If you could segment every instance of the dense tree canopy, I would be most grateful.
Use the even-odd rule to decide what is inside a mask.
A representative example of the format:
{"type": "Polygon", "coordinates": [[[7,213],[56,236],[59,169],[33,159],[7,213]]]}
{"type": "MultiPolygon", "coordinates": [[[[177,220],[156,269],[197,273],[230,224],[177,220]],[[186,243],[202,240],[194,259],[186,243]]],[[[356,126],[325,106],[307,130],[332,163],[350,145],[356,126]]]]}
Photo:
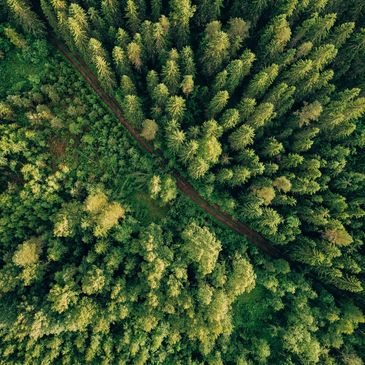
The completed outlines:
{"type": "Polygon", "coordinates": [[[365,351],[364,325],[365,139],[365,6],[361,1],[233,0],[167,0],[83,1],[71,0],[0,0],[0,362],[6,364],[239,364],[327,364],[362,365],[365,351]],[[126,121],[135,128],[143,139],[161,153],[167,164],[161,164],[143,152],[49,42],[46,33],[62,41],[93,70],[105,93],[116,97],[126,121]],[[243,237],[218,224],[179,192],[171,169],[175,169],[188,179],[205,199],[262,234],[287,260],[267,257],[243,237]]]}

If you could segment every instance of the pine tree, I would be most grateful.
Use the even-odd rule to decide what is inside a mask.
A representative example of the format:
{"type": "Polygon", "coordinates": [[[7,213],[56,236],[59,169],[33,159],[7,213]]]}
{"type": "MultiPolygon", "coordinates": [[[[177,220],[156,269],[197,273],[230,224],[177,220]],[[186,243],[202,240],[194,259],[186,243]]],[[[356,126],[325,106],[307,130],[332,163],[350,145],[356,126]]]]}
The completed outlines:
{"type": "Polygon", "coordinates": [[[303,107],[298,111],[294,113],[297,116],[296,121],[297,125],[300,127],[306,126],[310,124],[314,121],[318,120],[323,110],[322,104],[317,101],[313,101],[315,102],[309,104],[305,103],[303,107]]]}
{"type": "Polygon", "coordinates": [[[271,137],[264,141],[264,148],[262,149],[262,153],[264,156],[271,157],[276,156],[283,152],[284,152],[284,147],[282,143],[278,141],[277,141],[275,137],[271,137]]]}
{"type": "Polygon", "coordinates": [[[261,50],[261,54],[264,58],[265,62],[269,62],[275,60],[278,54],[282,53],[285,47],[289,41],[291,36],[291,31],[290,26],[286,18],[286,15],[281,15],[274,18],[264,30],[260,38],[259,42],[259,46],[261,50]]]}
{"type": "Polygon", "coordinates": [[[146,77],[146,84],[149,95],[152,95],[156,86],[159,84],[159,77],[156,71],[154,70],[149,70],[146,77]]]}
{"type": "Polygon", "coordinates": [[[109,24],[114,24],[112,25],[116,26],[120,23],[121,19],[121,11],[120,2],[117,0],[102,0],[101,5],[102,12],[109,24]]]}
{"type": "Polygon", "coordinates": [[[130,95],[136,95],[137,93],[136,88],[133,82],[130,78],[130,77],[126,75],[122,75],[121,80],[121,89],[123,96],[130,95]]]}
{"type": "Polygon", "coordinates": [[[92,7],[88,9],[87,14],[89,20],[90,26],[90,28],[94,30],[92,33],[93,37],[105,40],[107,37],[107,28],[106,24],[104,20],[100,15],[98,11],[94,8],[92,7]]]}
{"type": "Polygon", "coordinates": [[[185,75],[183,78],[181,85],[182,92],[187,96],[193,91],[194,87],[194,80],[192,75],[185,75]]]}
{"type": "Polygon", "coordinates": [[[292,151],[297,152],[301,152],[308,151],[312,146],[314,142],[314,138],[317,136],[321,129],[317,128],[311,127],[303,130],[299,132],[294,135],[294,140],[291,147],[292,151]]]}
{"type": "Polygon", "coordinates": [[[23,28],[24,32],[32,34],[36,36],[40,36],[44,34],[44,25],[38,17],[34,11],[32,11],[29,5],[26,0],[6,0],[6,4],[17,23],[23,28]]]}
{"type": "Polygon", "coordinates": [[[275,64],[274,64],[264,69],[254,76],[250,82],[244,95],[247,98],[259,98],[265,93],[268,88],[274,81],[278,75],[279,67],[275,64]]]}
{"type": "Polygon", "coordinates": [[[225,129],[229,129],[234,127],[239,123],[240,119],[240,114],[238,110],[236,109],[227,109],[223,114],[220,119],[220,123],[223,127],[225,129]]]}
{"type": "Polygon", "coordinates": [[[10,27],[4,27],[4,32],[5,36],[9,39],[11,43],[15,45],[16,47],[21,49],[26,47],[27,45],[27,43],[25,39],[17,32],[12,28],[10,27]]]}
{"type": "Polygon", "coordinates": [[[196,157],[189,161],[188,168],[188,172],[190,176],[194,179],[198,179],[204,176],[209,169],[209,165],[204,159],[199,157],[196,157]]]}
{"type": "Polygon", "coordinates": [[[169,91],[171,94],[175,94],[177,91],[179,87],[181,82],[181,78],[180,69],[177,61],[173,59],[169,59],[166,63],[162,68],[162,76],[164,84],[168,87],[169,91]]]}
{"type": "Polygon", "coordinates": [[[172,96],[168,98],[168,99],[166,107],[166,110],[170,118],[175,120],[179,122],[183,119],[186,108],[185,101],[185,99],[179,96],[172,96]]]}
{"type": "Polygon", "coordinates": [[[140,135],[148,141],[150,141],[154,139],[158,130],[158,126],[156,122],[154,120],[146,119],[143,123],[142,130],[140,135]]]}
{"type": "Polygon", "coordinates": [[[200,49],[200,62],[204,67],[203,72],[208,76],[213,75],[222,65],[229,57],[230,43],[229,39],[228,34],[221,30],[221,23],[218,21],[214,21],[206,25],[200,49]]]}
{"type": "Polygon", "coordinates": [[[162,0],[151,0],[151,10],[152,20],[156,22],[160,18],[161,14],[162,6],[162,0]]]}
{"type": "Polygon", "coordinates": [[[160,17],[159,22],[154,24],[153,36],[155,44],[156,50],[155,50],[161,63],[166,62],[167,56],[167,49],[169,48],[171,40],[170,31],[170,20],[164,15],[160,17]]]}
{"type": "Polygon", "coordinates": [[[194,77],[196,73],[196,69],[195,65],[193,52],[191,48],[187,46],[182,49],[180,58],[181,70],[184,75],[191,75],[194,77]]]}
{"type": "Polygon", "coordinates": [[[353,22],[349,22],[347,23],[343,23],[334,28],[334,29],[326,41],[332,44],[338,49],[342,47],[353,33],[355,28],[355,23],[353,22]]]}
{"type": "Polygon", "coordinates": [[[247,123],[255,129],[259,128],[263,126],[273,117],[274,113],[274,108],[273,104],[269,103],[260,103],[256,108],[252,115],[250,116],[247,123]]]}
{"type": "Polygon", "coordinates": [[[225,89],[226,87],[228,75],[228,72],[225,68],[224,70],[218,73],[215,78],[212,89],[213,89],[212,91],[216,93],[225,89]]]}
{"type": "Polygon", "coordinates": [[[200,24],[204,24],[214,20],[218,19],[221,13],[221,9],[223,6],[223,0],[215,0],[211,1],[207,0],[200,0],[198,1],[197,12],[197,18],[200,24]]]}
{"type": "Polygon", "coordinates": [[[296,90],[296,86],[290,86],[284,82],[277,85],[270,90],[266,95],[264,101],[273,104],[275,108],[276,117],[279,118],[283,115],[290,110],[294,103],[294,95],[296,90]]]}
{"type": "Polygon", "coordinates": [[[295,57],[296,60],[300,58],[302,58],[306,56],[310,53],[313,48],[313,43],[309,41],[308,42],[304,42],[299,46],[298,47],[296,52],[295,57]]]}
{"type": "Polygon", "coordinates": [[[89,52],[91,53],[92,61],[97,71],[99,79],[105,88],[110,91],[116,86],[115,76],[108,61],[107,60],[107,56],[106,52],[103,48],[101,42],[93,38],[89,39],[89,52]]]}
{"type": "Polygon", "coordinates": [[[86,46],[87,40],[87,35],[86,31],[79,27],[79,26],[76,19],[75,19],[71,17],[68,20],[68,24],[69,28],[74,40],[74,42],[79,51],[83,53],[86,46]]]}
{"type": "Polygon", "coordinates": [[[170,0],[169,5],[170,9],[169,18],[171,21],[172,26],[178,46],[181,48],[189,43],[190,31],[189,23],[194,14],[196,10],[196,6],[191,4],[191,0],[170,0]]]}
{"type": "Polygon", "coordinates": [[[219,113],[223,111],[224,107],[227,105],[229,98],[229,93],[225,90],[217,93],[212,99],[209,103],[208,108],[208,118],[212,118],[219,113]]]}
{"type": "Polygon", "coordinates": [[[141,36],[141,42],[143,43],[143,47],[145,55],[145,57],[153,62],[155,59],[156,43],[155,45],[154,32],[155,27],[154,25],[151,21],[147,20],[146,20],[142,23],[140,32],[141,36]]]}
{"type": "Polygon", "coordinates": [[[119,27],[117,31],[116,38],[117,47],[118,46],[120,47],[125,51],[128,44],[131,40],[128,34],[123,28],[119,27]]]}
{"type": "Polygon", "coordinates": [[[300,60],[293,64],[290,68],[290,69],[283,74],[283,77],[287,84],[292,85],[296,85],[306,77],[310,72],[313,68],[313,61],[311,60],[300,60]]]}
{"type": "Polygon", "coordinates": [[[136,42],[132,41],[134,42],[129,43],[127,47],[127,52],[128,58],[131,64],[135,67],[137,71],[141,71],[142,69],[143,64],[142,57],[142,49],[140,44],[136,42]]]}
{"type": "Polygon", "coordinates": [[[238,105],[238,109],[240,114],[240,117],[242,121],[246,121],[249,117],[254,111],[256,106],[256,100],[251,98],[243,98],[238,105]]]}
{"type": "Polygon", "coordinates": [[[128,95],[124,98],[123,103],[123,105],[121,105],[122,108],[126,119],[130,124],[136,128],[141,128],[144,120],[145,120],[144,114],[142,108],[142,104],[139,98],[135,95],[128,95]]]}
{"type": "Polygon", "coordinates": [[[336,57],[337,53],[337,49],[331,44],[327,44],[322,46],[321,46],[317,49],[316,49],[311,53],[310,57],[313,63],[311,64],[318,70],[323,70],[324,67],[336,57]]]}
{"type": "MultiPolygon", "coordinates": [[[[245,40],[249,35],[249,31],[250,27],[249,23],[240,18],[230,18],[228,23],[229,27],[227,32],[229,37],[230,43],[230,54],[234,57],[241,48],[242,47],[245,40]]],[[[245,56],[240,57],[245,59],[245,56]]]]}
{"type": "Polygon", "coordinates": [[[231,134],[229,137],[229,141],[230,145],[233,150],[241,150],[245,148],[247,146],[253,143],[254,137],[254,131],[251,127],[246,125],[242,125],[237,129],[233,132],[231,134]]]}
{"type": "Polygon", "coordinates": [[[154,88],[154,89],[152,93],[152,98],[154,102],[158,105],[162,107],[165,106],[166,103],[169,97],[169,91],[166,85],[161,83],[154,88]]]}
{"type": "Polygon", "coordinates": [[[327,14],[322,18],[318,13],[314,13],[312,17],[305,20],[302,25],[297,28],[293,38],[290,44],[291,47],[295,46],[300,40],[305,41],[310,41],[315,45],[320,43],[328,34],[328,33],[333,26],[336,20],[336,14],[327,14]]]}
{"type": "Polygon", "coordinates": [[[170,152],[174,154],[179,153],[183,146],[186,139],[185,133],[181,130],[181,128],[179,124],[176,120],[170,120],[167,125],[165,129],[166,135],[167,146],[170,152]]]}
{"type": "Polygon", "coordinates": [[[241,83],[245,76],[249,74],[252,64],[255,59],[254,54],[248,50],[242,53],[241,59],[231,61],[228,65],[226,69],[227,73],[227,77],[226,79],[225,86],[228,92],[232,95],[236,89],[241,83]]]}
{"type": "Polygon", "coordinates": [[[125,16],[128,27],[131,33],[133,34],[137,33],[140,28],[141,22],[140,14],[139,13],[140,9],[139,8],[136,0],[128,0],[126,1],[125,10],[125,16]]]}
{"type": "Polygon", "coordinates": [[[185,142],[179,152],[179,157],[181,161],[185,164],[186,164],[190,161],[196,157],[198,149],[199,149],[199,143],[195,140],[190,140],[186,142],[185,142]]]}
{"type": "Polygon", "coordinates": [[[121,75],[126,75],[131,76],[132,74],[129,61],[125,52],[121,47],[117,46],[116,45],[113,49],[112,54],[113,60],[116,66],[117,72],[121,75]]]}
{"type": "Polygon", "coordinates": [[[244,166],[238,166],[240,165],[233,167],[233,176],[231,180],[229,182],[230,185],[235,186],[241,186],[245,184],[250,177],[251,175],[250,171],[244,166]]]}

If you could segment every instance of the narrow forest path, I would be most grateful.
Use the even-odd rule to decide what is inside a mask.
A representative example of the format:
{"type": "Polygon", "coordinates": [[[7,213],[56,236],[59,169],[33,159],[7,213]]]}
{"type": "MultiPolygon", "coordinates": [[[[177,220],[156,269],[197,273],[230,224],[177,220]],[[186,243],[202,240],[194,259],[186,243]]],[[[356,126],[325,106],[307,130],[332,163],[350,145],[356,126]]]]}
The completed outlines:
{"type": "MultiPolygon", "coordinates": [[[[332,285],[321,280],[317,275],[306,268],[298,262],[294,261],[286,254],[271,244],[260,234],[252,229],[247,225],[239,221],[227,213],[221,210],[219,206],[210,203],[204,198],[198,192],[175,168],[169,171],[175,179],[178,189],[186,196],[209,215],[233,231],[243,236],[259,248],[268,255],[274,258],[282,258],[293,264],[291,265],[301,272],[305,271],[313,280],[313,282],[317,282],[339,299],[345,299],[351,296],[355,303],[360,307],[365,310],[365,300],[363,296],[345,292],[332,285]]],[[[105,91],[93,72],[83,59],[69,50],[63,43],[51,37],[51,41],[54,45],[64,56],[69,62],[82,76],[86,82],[96,93],[107,106],[119,121],[128,131],[141,147],[166,167],[167,162],[163,157],[161,151],[157,150],[148,142],[125,120],[121,109],[116,99],[105,91]]]]}
{"type": "MultiPolygon", "coordinates": [[[[216,205],[211,204],[205,199],[198,192],[175,168],[169,172],[175,178],[178,189],[189,198],[204,211],[227,227],[248,239],[250,241],[271,257],[278,258],[286,258],[284,254],[280,252],[277,248],[271,245],[263,236],[252,229],[247,225],[237,220],[233,217],[223,211],[216,205]]],[[[52,42],[56,47],[72,65],[82,76],[87,83],[96,93],[100,98],[108,107],[119,121],[128,131],[141,147],[151,155],[167,165],[159,151],[155,150],[153,146],[149,143],[127,122],[123,116],[122,111],[116,99],[105,91],[102,87],[96,76],[86,63],[77,55],[71,52],[64,44],[52,38],[52,42]]]]}

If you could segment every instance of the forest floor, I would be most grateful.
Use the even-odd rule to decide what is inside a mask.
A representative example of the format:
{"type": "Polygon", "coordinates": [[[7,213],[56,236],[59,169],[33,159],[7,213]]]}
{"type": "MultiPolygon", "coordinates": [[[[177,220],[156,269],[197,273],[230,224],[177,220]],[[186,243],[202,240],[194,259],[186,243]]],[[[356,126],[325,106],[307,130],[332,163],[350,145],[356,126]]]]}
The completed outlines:
{"type": "MultiPolygon", "coordinates": [[[[237,220],[228,214],[222,211],[217,205],[213,205],[203,198],[195,188],[188,182],[184,179],[178,171],[172,169],[171,173],[174,177],[178,188],[182,193],[188,197],[197,205],[211,216],[232,230],[243,236],[262,250],[267,254],[275,258],[285,258],[285,255],[272,245],[261,235],[253,230],[245,224],[237,220]]],[[[52,40],[55,46],[82,76],[86,82],[96,93],[99,97],[109,108],[122,125],[125,127],[140,146],[163,163],[161,155],[146,141],[138,133],[124,118],[121,110],[116,99],[107,93],[101,86],[97,78],[88,66],[79,56],[75,55],[63,44],[56,40],[52,40]]]]}

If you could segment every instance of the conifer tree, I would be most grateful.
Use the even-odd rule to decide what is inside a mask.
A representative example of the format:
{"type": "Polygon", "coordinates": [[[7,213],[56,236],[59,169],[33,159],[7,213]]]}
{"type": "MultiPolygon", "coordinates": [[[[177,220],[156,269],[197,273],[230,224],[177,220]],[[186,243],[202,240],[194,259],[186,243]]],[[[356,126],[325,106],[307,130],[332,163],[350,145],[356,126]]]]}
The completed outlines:
{"type": "Polygon", "coordinates": [[[142,108],[142,104],[138,96],[134,95],[128,95],[124,97],[122,108],[126,119],[130,124],[137,128],[141,128],[142,124],[145,119],[144,114],[142,108]]]}
{"type": "Polygon", "coordinates": [[[196,157],[189,162],[188,167],[188,172],[190,176],[194,179],[198,179],[204,176],[208,170],[209,168],[209,164],[204,159],[200,157],[196,157]]]}
{"type": "Polygon", "coordinates": [[[193,91],[194,87],[194,80],[192,75],[185,75],[183,78],[181,85],[182,92],[187,96],[188,95],[193,91]]]}
{"type": "Polygon", "coordinates": [[[265,62],[273,61],[278,54],[282,53],[285,47],[289,41],[291,36],[291,30],[288,22],[285,15],[281,15],[274,18],[264,30],[260,38],[259,44],[261,51],[261,53],[265,60],[265,62]]]}
{"type": "Polygon", "coordinates": [[[127,31],[120,27],[119,27],[116,34],[116,40],[117,46],[121,47],[125,52],[127,45],[131,40],[129,35],[128,35],[127,31]]]}
{"type": "Polygon", "coordinates": [[[117,0],[102,0],[101,5],[101,7],[103,14],[109,23],[115,25],[115,26],[119,25],[121,18],[121,9],[120,2],[117,0]]]}
{"type": "Polygon", "coordinates": [[[156,48],[155,50],[161,63],[166,60],[168,47],[170,44],[170,21],[166,16],[162,15],[157,23],[154,24],[153,35],[154,43],[156,48]]]}
{"type": "Polygon", "coordinates": [[[264,69],[260,72],[256,74],[250,82],[244,95],[247,98],[258,98],[262,96],[268,88],[274,81],[278,75],[279,70],[278,65],[274,64],[264,69]]]}
{"type": "Polygon", "coordinates": [[[242,99],[238,105],[238,109],[240,114],[241,120],[243,121],[247,120],[250,115],[254,112],[256,104],[256,100],[251,98],[242,98],[242,99]]]}
{"type": "Polygon", "coordinates": [[[191,19],[196,11],[196,6],[191,4],[191,0],[170,0],[169,5],[170,9],[169,18],[173,27],[176,40],[179,47],[180,48],[188,44],[190,33],[190,29],[189,24],[191,19]]]}
{"type": "Polygon", "coordinates": [[[220,119],[220,123],[223,127],[225,129],[229,129],[234,127],[239,123],[240,119],[240,114],[238,110],[236,109],[227,109],[223,114],[220,119]]]}
{"type": "Polygon", "coordinates": [[[113,60],[117,70],[120,75],[126,75],[131,76],[132,74],[128,57],[127,57],[126,53],[121,47],[117,46],[116,45],[113,49],[112,54],[113,60]]]}
{"type": "Polygon", "coordinates": [[[159,83],[159,77],[156,71],[154,70],[149,70],[146,77],[146,81],[147,91],[151,96],[155,88],[159,83]]]}
{"type": "Polygon", "coordinates": [[[231,148],[234,150],[241,150],[245,148],[248,145],[252,144],[254,139],[254,131],[251,127],[246,125],[242,125],[237,129],[229,136],[229,140],[231,148]]]}
{"type": "Polygon", "coordinates": [[[137,93],[136,88],[133,82],[130,78],[130,77],[126,75],[122,75],[121,80],[121,87],[122,93],[124,96],[129,95],[136,95],[137,93]]]}
{"type": "Polygon", "coordinates": [[[336,14],[327,14],[322,18],[318,13],[314,13],[311,18],[306,19],[296,30],[296,31],[290,45],[295,46],[300,40],[305,41],[310,41],[314,44],[317,44],[324,38],[328,35],[328,33],[333,26],[336,20],[336,14]]]}
{"type": "Polygon", "coordinates": [[[192,75],[194,78],[196,71],[195,63],[194,61],[194,57],[192,49],[188,46],[187,46],[182,49],[180,57],[180,61],[182,73],[185,75],[192,75]]]}
{"type": "Polygon", "coordinates": [[[168,114],[170,118],[175,120],[179,122],[183,119],[184,113],[186,108],[185,104],[186,104],[184,99],[180,96],[172,96],[168,98],[166,108],[168,114]]]}
{"type": "Polygon", "coordinates": [[[139,43],[133,41],[128,44],[127,48],[127,52],[128,58],[131,64],[135,67],[137,71],[141,71],[143,65],[142,58],[142,49],[139,43]]]}
{"type": "Polygon", "coordinates": [[[94,63],[100,80],[106,89],[111,90],[115,87],[115,82],[114,75],[110,67],[110,66],[105,59],[100,56],[96,56],[94,60],[94,63]]]}
{"type": "Polygon", "coordinates": [[[229,99],[229,93],[225,90],[217,93],[212,99],[209,103],[208,108],[208,115],[211,119],[212,118],[216,115],[222,111],[227,104],[229,99]]]}
{"type": "Polygon", "coordinates": [[[138,4],[136,0],[128,0],[126,1],[125,10],[125,16],[128,27],[131,33],[133,34],[137,33],[139,29],[141,24],[141,20],[139,12],[140,10],[138,4]]]}
{"type": "Polygon", "coordinates": [[[249,74],[253,62],[255,58],[254,54],[247,50],[242,54],[241,59],[231,61],[226,68],[227,72],[227,76],[225,86],[228,92],[232,94],[241,83],[245,76],[249,74]]]}
{"type": "Polygon", "coordinates": [[[162,107],[165,106],[166,103],[169,97],[169,91],[166,85],[162,83],[159,83],[154,89],[152,93],[152,98],[156,104],[162,107]]]}
{"type": "MultiPolygon", "coordinates": [[[[229,27],[227,32],[229,37],[230,43],[230,54],[234,57],[241,48],[242,47],[244,42],[249,35],[249,31],[250,27],[249,23],[240,18],[230,18],[229,21],[229,27]]],[[[240,57],[245,59],[245,56],[240,57]]]]}
{"type": "Polygon", "coordinates": [[[23,28],[25,32],[35,35],[44,35],[44,25],[29,5],[26,0],[6,0],[6,4],[17,23],[23,28]]]}
{"type": "Polygon", "coordinates": [[[355,23],[353,22],[349,22],[347,23],[343,23],[334,28],[332,32],[328,38],[327,42],[332,44],[338,49],[342,47],[346,42],[353,32],[355,27],[355,23]]]}
{"type": "Polygon", "coordinates": [[[180,69],[177,61],[173,59],[169,59],[166,63],[162,68],[162,76],[164,84],[168,87],[169,91],[171,94],[175,94],[177,91],[179,87],[181,82],[181,78],[180,69]]]}
{"type": "Polygon", "coordinates": [[[156,22],[160,18],[161,14],[162,6],[162,0],[151,0],[151,10],[152,20],[156,22]]]}
{"type": "Polygon", "coordinates": [[[284,82],[273,87],[270,91],[266,93],[265,101],[274,105],[275,109],[276,117],[279,118],[283,115],[290,110],[294,103],[294,95],[296,90],[295,86],[290,86],[284,82]]]}
{"type": "Polygon", "coordinates": [[[218,21],[214,21],[206,25],[202,41],[200,53],[201,63],[205,65],[204,72],[208,77],[215,73],[228,58],[229,56],[230,43],[229,39],[228,34],[221,30],[221,23],[218,21]]]}
{"type": "Polygon", "coordinates": [[[179,124],[176,120],[170,120],[167,125],[165,129],[166,133],[167,145],[170,151],[175,154],[179,152],[183,146],[186,139],[185,133],[181,130],[181,128],[179,124]]]}
{"type": "Polygon", "coordinates": [[[256,129],[261,127],[265,125],[265,123],[273,117],[274,113],[274,108],[273,104],[269,103],[262,103],[257,106],[255,110],[248,120],[248,124],[252,126],[252,127],[256,129]]]}
{"type": "Polygon", "coordinates": [[[153,120],[146,119],[143,123],[143,128],[140,135],[148,141],[155,139],[156,134],[158,130],[158,126],[156,122],[153,120]]]}

